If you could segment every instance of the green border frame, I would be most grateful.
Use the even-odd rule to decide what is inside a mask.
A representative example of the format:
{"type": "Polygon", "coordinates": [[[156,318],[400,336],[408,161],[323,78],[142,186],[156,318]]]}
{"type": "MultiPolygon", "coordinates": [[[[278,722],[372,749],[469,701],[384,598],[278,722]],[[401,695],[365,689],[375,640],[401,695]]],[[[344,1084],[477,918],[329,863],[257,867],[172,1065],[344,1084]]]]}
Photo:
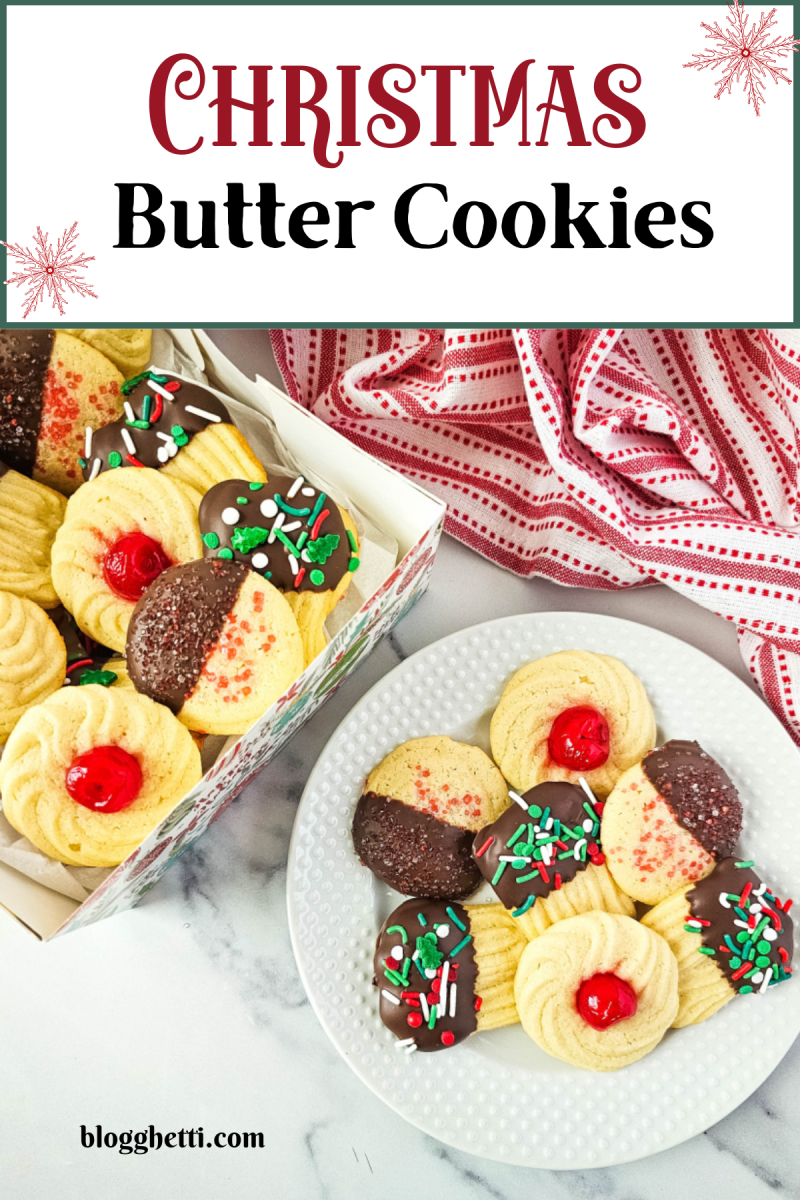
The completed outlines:
{"type": "MultiPolygon", "coordinates": [[[[800,70],[793,70],[793,201],[792,320],[783,322],[749,321],[720,323],[712,321],[689,323],[679,319],[659,322],[659,328],[757,328],[769,325],[772,329],[800,327],[800,246],[797,214],[800,183],[800,157],[797,152],[800,121],[800,70]]],[[[7,152],[8,89],[6,70],[8,46],[8,8],[13,7],[68,7],[109,6],[105,0],[80,0],[77,6],[58,0],[48,5],[39,0],[15,0],[14,4],[4,3],[3,19],[0,23],[0,60],[3,70],[3,86],[0,98],[0,228],[7,240],[7,195],[8,175],[7,152]]],[[[653,322],[624,322],[606,318],[598,321],[527,322],[523,320],[460,321],[449,319],[428,323],[438,327],[483,328],[535,326],[541,328],[600,328],[604,327],[653,328],[653,322]]],[[[170,321],[169,326],[180,328],[269,328],[273,326],[257,322],[210,322],[199,319],[188,321],[170,321]]],[[[59,328],[58,322],[8,321],[5,285],[0,289],[0,328],[59,328]]],[[[375,6],[375,0],[318,0],[310,6],[306,0],[283,0],[282,6],[333,7],[375,6]]],[[[374,327],[374,321],[340,323],[309,320],[290,326],[297,328],[357,328],[374,327]]],[[[766,8],[788,9],[794,14],[794,5],[771,0],[740,0],[751,14],[766,8]]],[[[572,7],[641,5],[641,0],[581,0],[572,7]]],[[[166,0],[170,7],[225,7],[219,0],[166,0]]],[[[643,0],[649,5],[676,7],[696,6],[700,0],[643,0]]],[[[436,0],[437,7],[486,5],[487,0],[436,0]]],[[[505,7],[540,7],[544,0],[500,0],[505,7]]],[[[164,7],[147,0],[126,0],[111,7],[164,7]]],[[[105,327],[134,328],[136,323],[107,321],[87,324],[87,328],[105,327]]],[[[394,0],[392,7],[432,7],[424,0],[394,0]]],[[[4,280],[7,273],[7,251],[0,246],[0,279],[4,280]]],[[[255,0],[231,0],[237,6],[274,7],[255,0]]],[[[401,328],[412,327],[409,322],[383,321],[382,327],[401,328]]],[[[707,0],[720,10],[728,0],[707,0]]]]}

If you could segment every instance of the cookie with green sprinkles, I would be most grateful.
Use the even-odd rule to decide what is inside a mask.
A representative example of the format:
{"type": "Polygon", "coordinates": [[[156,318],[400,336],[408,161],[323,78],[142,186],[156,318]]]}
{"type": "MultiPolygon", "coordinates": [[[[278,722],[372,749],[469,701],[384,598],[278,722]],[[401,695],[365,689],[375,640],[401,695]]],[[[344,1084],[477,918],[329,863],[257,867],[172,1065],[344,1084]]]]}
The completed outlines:
{"type": "Polygon", "coordinates": [[[510,790],[511,805],[491,824],[479,829],[473,841],[473,855],[477,866],[527,938],[536,938],[558,921],[590,911],[603,911],[633,917],[636,906],[615,883],[606,866],[600,838],[603,803],[596,799],[588,785],[553,781],[536,785],[522,795],[510,790]]]}
{"type": "Polygon", "coordinates": [[[349,586],[353,574],[360,566],[358,536],[350,514],[302,475],[271,475],[267,482],[228,479],[208,490],[200,507],[199,518],[205,557],[228,559],[245,563],[285,594],[301,630],[307,664],[325,647],[324,622],[349,586]]]}
{"type": "Polygon", "coordinates": [[[792,973],[793,927],[790,912],[792,900],[781,901],[753,869],[752,861],[729,857],[722,859],[704,879],[684,887],[654,907],[642,920],[668,941],[678,961],[680,1004],[674,1027],[697,1024],[707,1019],[737,995],[763,995],[776,985],[789,979],[792,973]]]}
{"type": "Polygon", "coordinates": [[[476,1032],[514,1024],[519,1020],[514,999],[514,979],[525,941],[500,904],[463,905],[445,900],[409,899],[393,911],[382,926],[376,942],[373,985],[379,990],[379,1017],[397,1039],[396,1047],[408,1054],[418,1050],[430,1052],[450,1048],[476,1032]]]}

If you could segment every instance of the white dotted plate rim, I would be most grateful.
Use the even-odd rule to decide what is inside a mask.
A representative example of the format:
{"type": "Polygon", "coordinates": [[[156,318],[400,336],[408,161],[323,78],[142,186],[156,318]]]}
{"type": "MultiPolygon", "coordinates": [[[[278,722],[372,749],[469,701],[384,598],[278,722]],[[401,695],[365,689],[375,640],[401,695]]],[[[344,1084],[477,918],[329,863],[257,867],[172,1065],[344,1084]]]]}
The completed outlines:
{"type": "Polygon", "coordinates": [[[423,648],[393,669],[358,702],[330,738],[312,772],[298,808],[288,856],[287,895],[290,934],[298,968],[312,1006],[331,1041],[365,1085],[405,1119],[446,1144],[490,1159],[554,1170],[616,1165],[652,1155],[705,1131],[736,1108],[771,1074],[800,1031],[800,985],[790,982],[762,997],[737,999],[703,1025],[671,1032],[651,1055],[619,1072],[599,1076],[551,1059],[531,1043],[519,1026],[472,1037],[459,1047],[436,1054],[404,1055],[379,1019],[371,980],[374,943],[379,925],[380,888],[355,856],[349,828],[365,776],[393,747],[413,737],[442,733],[487,747],[488,719],[508,678],[522,664],[560,649],[575,647],[618,656],[642,679],[656,713],[660,738],[693,737],[725,765],[741,792],[746,816],[740,847],[783,897],[800,893],[800,865],[795,861],[800,809],[791,811],[798,757],[791,739],[763,701],[726,668],[694,647],[648,626],[602,615],[565,612],[506,617],[459,631],[423,648]]]}

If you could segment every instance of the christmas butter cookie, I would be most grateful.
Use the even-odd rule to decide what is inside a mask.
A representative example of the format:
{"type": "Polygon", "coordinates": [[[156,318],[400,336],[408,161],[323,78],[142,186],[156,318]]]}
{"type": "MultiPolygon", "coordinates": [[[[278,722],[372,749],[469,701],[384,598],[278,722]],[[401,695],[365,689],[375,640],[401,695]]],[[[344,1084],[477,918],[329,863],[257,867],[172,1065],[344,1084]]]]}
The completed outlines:
{"type": "Polygon", "coordinates": [[[284,597],[272,585],[242,563],[218,559],[202,560],[166,570],[147,590],[135,608],[128,630],[126,658],[130,677],[137,690],[169,707],[190,730],[226,735],[243,733],[261,716],[303,670],[302,643],[296,621],[284,597]]]}
{"type": "Polygon", "coordinates": [[[150,356],[152,336],[151,329],[69,329],[65,331],[92,346],[108,359],[127,377],[133,376],[143,370],[150,356]]]}
{"type": "Polygon", "coordinates": [[[788,913],[793,901],[781,902],[753,870],[753,863],[729,858],[722,859],[704,879],[684,887],[651,909],[641,922],[666,939],[678,962],[679,1009],[673,1026],[681,1027],[705,1021],[738,994],[764,994],[769,988],[790,978],[793,947],[793,925],[788,913]]]}
{"type": "Polygon", "coordinates": [[[204,497],[200,507],[199,518],[205,557],[220,557],[246,563],[284,593],[301,629],[306,665],[327,645],[323,624],[348,587],[353,573],[359,566],[357,533],[351,516],[324,493],[306,481],[303,476],[283,476],[272,473],[267,483],[234,479],[217,484],[204,497]]]}
{"type": "Polygon", "coordinates": [[[66,500],[60,493],[21,474],[0,462],[0,589],[31,600],[45,608],[53,608],[59,603],[51,577],[51,554],[54,538],[64,519],[66,500]]]}
{"type": "Polygon", "coordinates": [[[444,900],[410,899],[396,908],[384,924],[378,936],[374,962],[374,984],[379,990],[379,1013],[382,1021],[398,1040],[397,1047],[407,1052],[440,1050],[455,1045],[473,1033],[497,1028],[519,1022],[514,999],[514,981],[519,959],[526,942],[499,904],[465,906],[444,900]]]}
{"type": "Polygon", "coordinates": [[[126,468],[107,473],[83,486],[68,502],[65,521],[57,533],[52,552],[53,582],[60,599],[82,630],[96,641],[118,652],[124,652],[127,626],[135,606],[147,586],[167,567],[202,557],[202,548],[196,514],[201,496],[191,488],[152,469],[126,468]]]}
{"type": "Polygon", "coordinates": [[[3,811],[10,824],[47,856],[67,864],[108,867],[122,863],[201,777],[200,754],[189,732],[166,708],[128,690],[89,685],[62,689],[26,712],[13,730],[0,763],[0,789],[3,811]]]}
{"type": "Polygon", "coordinates": [[[551,778],[576,783],[582,775],[596,795],[606,796],[620,775],[655,745],[656,731],[654,715],[640,680],[617,658],[578,650],[566,650],[535,661],[517,671],[504,690],[491,722],[492,755],[510,784],[520,792],[551,778]]]}
{"type": "Polygon", "coordinates": [[[735,786],[721,766],[693,741],[672,740],[625,772],[606,801],[602,821],[602,839],[609,869],[620,887],[634,899],[653,906],[686,884],[708,876],[716,862],[730,854],[741,832],[742,808],[735,786]]]}
{"type": "Polygon", "coordinates": [[[602,802],[596,800],[589,789],[563,782],[550,782],[537,785],[521,796],[511,791],[512,804],[496,821],[480,830],[473,841],[473,854],[481,872],[527,938],[537,937],[557,921],[594,910],[634,916],[635,904],[618,888],[606,866],[600,842],[602,802]]]}
{"type": "Polygon", "coordinates": [[[678,1012],[678,966],[670,947],[662,937],[630,917],[602,912],[590,912],[558,922],[537,938],[529,942],[520,959],[515,982],[515,997],[521,1025],[534,1042],[549,1054],[586,1070],[615,1071],[641,1058],[656,1048],[678,1012]]]}
{"type": "Polygon", "coordinates": [[[79,487],[82,478],[77,459],[84,441],[84,429],[116,420],[122,410],[121,385],[124,379],[112,362],[91,346],[62,331],[1,329],[0,334],[0,459],[16,471],[69,495],[79,487]]]}
{"type": "Polygon", "coordinates": [[[233,424],[227,408],[211,390],[168,373],[146,371],[122,384],[124,412],[120,418],[95,431],[87,430],[85,446],[79,464],[85,479],[90,480],[107,471],[127,466],[152,468],[203,493],[222,480],[244,476],[264,482],[267,476],[246,441],[233,424]]]}
{"type": "Polygon", "coordinates": [[[64,683],[66,668],[66,647],[54,624],[40,607],[30,600],[0,590],[0,743],[5,740],[25,712],[59,689],[64,683]]]}
{"type": "Polygon", "coordinates": [[[438,898],[461,898],[475,891],[482,878],[470,852],[475,831],[496,818],[509,803],[504,778],[482,750],[438,735],[407,741],[395,749],[370,773],[354,814],[353,838],[356,855],[376,876],[403,894],[438,898]]]}

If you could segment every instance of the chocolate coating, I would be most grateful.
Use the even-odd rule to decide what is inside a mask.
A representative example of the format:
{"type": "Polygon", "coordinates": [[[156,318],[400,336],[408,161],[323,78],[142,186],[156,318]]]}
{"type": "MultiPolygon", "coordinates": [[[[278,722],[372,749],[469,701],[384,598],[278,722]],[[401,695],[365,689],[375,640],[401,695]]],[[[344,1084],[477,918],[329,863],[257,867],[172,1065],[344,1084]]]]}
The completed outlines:
{"type": "Polygon", "coordinates": [[[38,437],[41,422],[44,386],[54,339],[54,331],[0,329],[0,456],[8,466],[23,474],[30,476],[35,465],[38,437]]]}
{"type": "Polygon", "coordinates": [[[401,893],[436,899],[465,897],[475,891],[481,880],[480,873],[471,856],[472,833],[389,797],[366,793],[361,796],[356,809],[352,827],[354,847],[360,861],[380,879],[401,893]]]}
{"type": "Polygon", "coordinates": [[[6,474],[11,468],[0,459],[0,478],[6,474]]]}
{"type": "Polygon", "coordinates": [[[138,691],[164,704],[177,714],[194,689],[207,659],[217,642],[225,621],[233,608],[248,571],[244,564],[215,560],[199,560],[169,568],[155,579],[135,606],[128,629],[126,652],[129,675],[138,691]]]}
{"type": "Polygon", "coordinates": [[[741,832],[742,822],[742,808],[736,788],[722,767],[694,741],[672,740],[659,749],[653,751],[641,761],[644,774],[666,802],[678,823],[690,832],[703,848],[717,860],[730,854],[741,832]]]}
{"type": "MultiPolygon", "coordinates": [[[[767,888],[762,900],[754,895],[762,886],[761,878],[750,868],[737,868],[733,857],[720,861],[708,876],[696,884],[687,894],[691,916],[709,922],[701,931],[702,944],[715,952],[710,959],[723,973],[733,989],[737,991],[744,987],[757,992],[763,981],[745,977],[748,972],[733,979],[744,963],[740,956],[725,952],[726,936],[742,951],[748,940],[739,940],[744,931],[736,922],[742,919],[736,911],[736,901],[730,901],[727,909],[720,901],[720,894],[740,896],[747,884],[751,883],[751,891],[741,909],[749,918],[753,906],[764,902],[773,913],[766,929],[778,932],[775,938],[765,939],[763,929],[752,949],[754,967],[763,972],[767,969],[767,963],[754,961],[758,958],[768,958],[780,983],[789,975],[785,968],[791,965],[793,946],[793,924],[790,916],[767,898],[767,894],[774,899],[775,894],[767,888]],[[786,959],[782,959],[781,950],[785,951],[786,959]]],[[[768,913],[763,910],[757,914],[756,928],[768,913]]]]}
{"type": "MultiPolygon", "coordinates": [[[[589,800],[581,787],[569,783],[553,781],[536,785],[521,796],[528,806],[538,806],[542,815],[527,812],[515,802],[494,822],[480,830],[475,836],[473,846],[477,864],[484,878],[491,883],[498,898],[511,911],[522,908],[530,896],[545,898],[556,888],[556,874],[560,875],[560,885],[566,884],[591,865],[592,860],[588,852],[584,859],[574,857],[574,849],[583,838],[587,845],[599,844],[600,831],[583,830],[583,822],[591,820],[584,805],[589,800]],[[534,849],[541,846],[554,846],[550,865],[543,864],[544,875],[538,865],[541,860],[541,848],[538,858],[534,857],[534,849]],[[540,828],[541,817],[549,807],[553,825],[549,832],[540,828]],[[544,839],[553,837],[557,831],[556,820],[560,823],[559,837],[563,844],[560,848],[544,839]],[[519,866],[500,860],[512,854],[520,854],[519,866]],[[478,853],[491,837],[493,841],[479,857],[478,853]],[[501,866],[502,873],[496,883],[492,882],[501,866]],[[507,842],[511,837],[513,844],[510,849],[507,842]]],[[[599,818],[592,826],[599,825],[599,818]]]]}
{"type": "Polygon", "coordinates": [[[418,1050],[429,1052],[443,1049],[462,1041],[477,1029],[476,995],[477,969],[474,941],[470,939],[454,956],[453,951],[471,934],[468,910],[456,903],[423,899],[409,899],[399,906],[384,923],[377,940],[374,963],[374,985],[380,989],[379,1008],[381,1020],[396,1037],[402,1040],[413,1038],[418,1050]],[[436,968],[428,968],[433,974],[424,976],[413,957],[422,939],[427,939],[441,954],[442,960],[436,968]],[[444,963],[448,963],[443,1016],[437,1016],[432,1030],[424,1016],[425,1010],[419,1001],[420,992],[425,995],[429,1012],[434,1005],[438,1006],[442,993],[432,985],[437,981],[440,989],[444,963]],[[402,986],[385,972],[387,967],[403,976],[404,962],[411,960],[407,975],[407,985],[402,986]],[[453,986],[456,991],[455,1013],[449,1016],[453,986]],[[397,947],[403,948],[403,959],[395,959],[390,952],[397,947]],[[465,928],[461,929],[447,910],[448,906],[465,928]],[[396,1005],[385,996],[386,991],[401,1001],[396,1005]],[[406,942],[396,927],[400,926],[406,934],[406,942]],[[446,926],[441,937],[435,932],[446,926]],[[418,1025],[416,1014],[423,1018],[418,1025]],[[421,913],[426,923],[419,921],[421,913]]]}
{"type": "Polygon", "coordinates": [[[122,466],[136,465],[129,461],[130,452],[121,432],[126,431],[134,446],[134,456],[141,465],[157,469],[164,465],[163,450],[169,444],[164,438],[173,438],[172,429],[178,425],[188,440],[211,424],[231,423],[230,413],[215,394],[200,385],[186,382],[174,375],[164,372],[152,372],[160,378],[166,378],[168,383],[159,385],[166,389],[168,384],[178,383],[179,387],[169,400],[155,392],[149,380],[143,380],[125,396],[138,420],[142,417],[145,396],[151,396],[151,413],[156,413],[161,404],[161,414],[144,429],[133,428],[125,415],[95,431],[92,440],[92,454],[83,470],[84,480],[90,477],[96,460],[101,460],[100,472],[110,469],[109,455],[116,452],[122,466]],[[187,411],[187,406],[196,408],[217,417],[217,422],[187,411]],[[162,460],[157,454],[162,449],[162,460]]]}
{"type": "Polygon", "coordinates": [[[303,479],[303,488],[312,491],[312,496],[304,496],[299,488],[291,499],[287,497],[298,477],[272,474],[266,485],[256,487],[244,480],[227,480],[213,486],[204,497],[199,510],[199,522],[204,541],[204,556],[214,558],[222,551],[260,573],[281,591],[324,592],[334,589],[347,572],[351,553],[346,530],[338,505],[303,479]],[[303,514],[284,514],[283,524],[289,528],[287,536],[296,546],[299,539],[303,540],[302,548],[295,557],[299,570],[293,570],[290,557],[292,551],[276,536],[268,540],[280,509],[278,500],[303,514]],[[313,513],[329,512],[317,530],[317,538],[336,538],[336,546],[322,564],[309,558],[310,534],[317,520],[313,513]],[[239,514],[236,523],[225,522],[223,515],[239,514]],[[299,585],[294,582],[301,568],[303,572],[299,585]],[[266,503],[272,516],[261,512],[266,503]],[[248,549],[240,549],[251,541],[255,543],[248,549]],[[268,560],[265,565],[260,560],[265,554],[268,560]]]}

